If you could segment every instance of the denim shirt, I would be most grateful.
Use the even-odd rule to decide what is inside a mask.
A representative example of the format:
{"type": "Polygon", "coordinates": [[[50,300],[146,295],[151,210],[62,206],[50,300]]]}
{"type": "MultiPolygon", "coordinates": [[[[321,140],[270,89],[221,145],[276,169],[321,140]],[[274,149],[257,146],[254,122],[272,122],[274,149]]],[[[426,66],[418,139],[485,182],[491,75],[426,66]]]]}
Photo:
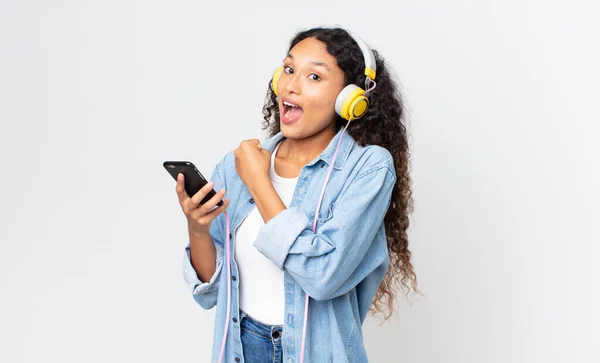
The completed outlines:
{"type": "MultiPolygon", "coordinates": [[[[261,227],[253,246],[284,272],[285,312],[282,341],[284,363],[300,362],[305,300],[305,291],[310,297],[304,362],[314,363],[335,362],[368,362],[362,334],[362,326],[376,292],[389,267],[389,260],[384,223],[396,177],[392,156],[387,149],[374,145],[359,146],[348,133],[344,134],[323,199],[318,218],[316,233],[312,233],[314,216],[324,182],[341,134],[341,129],[321,154],[301,169],[291,204],[261,227]]],[[[215,184],[215,191],[224,188],[231,201],[227,211],[230,217],[231,311],[223,362],[244,362],[240,333],[239,288],[238,270],[234,256],[235,246],[235,230],[256,205],[249,191],[236,172],[234,155],[231,150],[216,166],[211,179],[215,184]]],[[[216,247],[216,271],[208,282],[201,282],[190,262],[189,243],[185,250],[183,264],[183,275],[196,302],[205,309],[216,307],[212,360],[217,363],[225,326],[228,282],[224,254],[226,226],[225,213],[221,213],[212,223],[210,233],[216,247]]],[[[283,136],[280,132],[262,143],[263,148],[272,152],[283,136]]]]}

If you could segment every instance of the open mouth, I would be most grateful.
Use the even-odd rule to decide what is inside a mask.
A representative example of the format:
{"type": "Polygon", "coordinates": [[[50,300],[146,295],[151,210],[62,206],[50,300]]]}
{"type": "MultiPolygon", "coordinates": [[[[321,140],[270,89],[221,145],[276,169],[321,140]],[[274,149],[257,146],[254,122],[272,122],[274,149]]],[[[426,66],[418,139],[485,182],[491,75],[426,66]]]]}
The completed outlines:
{"type": "Polygon", "coordinates": [[[300,118],[301,117],[303,113],[303,108],[298,105],[285,101],[283,101],[283,115],[285,118],[287,122],[293,122],[300,118]]]}

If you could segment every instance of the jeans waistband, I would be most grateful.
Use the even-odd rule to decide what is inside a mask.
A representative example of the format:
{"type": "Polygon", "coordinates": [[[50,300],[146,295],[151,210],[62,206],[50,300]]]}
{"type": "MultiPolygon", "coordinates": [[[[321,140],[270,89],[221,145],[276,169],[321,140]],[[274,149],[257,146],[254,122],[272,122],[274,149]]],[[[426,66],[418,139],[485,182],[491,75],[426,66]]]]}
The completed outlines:
{"type": "Polygon", "coordinates": [[[258,335],[267,339],[280,339],[282,334],[283,329],[283,325],[272,325],[266,324],[260,321],[255,319],[246,313],[240,310],[240,319],[242,327],[248,330],[252,333],[258,335]]]}

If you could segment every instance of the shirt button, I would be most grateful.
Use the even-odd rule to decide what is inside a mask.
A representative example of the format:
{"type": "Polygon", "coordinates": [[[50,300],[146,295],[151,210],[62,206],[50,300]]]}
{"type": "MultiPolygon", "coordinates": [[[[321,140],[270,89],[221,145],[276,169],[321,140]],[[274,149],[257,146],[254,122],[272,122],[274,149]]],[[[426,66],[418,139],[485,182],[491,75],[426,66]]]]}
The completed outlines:
{"type": "Polygon", "coordinates": [[[256,203],[255,202],[253,198],[250,198],[249,202],[252,204],[256,203]]]}
{"type": "Polygon", "coordinates": [[[238,321],[236,317],[234,317],[233,320],[234,323],[238,323],[236,322],[238,321]]]}
{"type": "Polygon", "coordinates": [[[322,168],[326,165],[324,163],[321,163],[320,167],[322,168]]]}
{"type": "Polygon", "coordinates": [[[232,235],[230,232],[229,237],[230,241],[232,239],[232,235]]]}
{"type": "Polygon", "coordinates": [[[240,358],[238,357],[236,357],[235,360],[236,362],[240,362],[240,358]]]}
{"type": "Polygon", "coordinates": [[[235,281],[236,281],[237,277],[236,279],[236,276],[232,276],[232,280],[235,281]]]}

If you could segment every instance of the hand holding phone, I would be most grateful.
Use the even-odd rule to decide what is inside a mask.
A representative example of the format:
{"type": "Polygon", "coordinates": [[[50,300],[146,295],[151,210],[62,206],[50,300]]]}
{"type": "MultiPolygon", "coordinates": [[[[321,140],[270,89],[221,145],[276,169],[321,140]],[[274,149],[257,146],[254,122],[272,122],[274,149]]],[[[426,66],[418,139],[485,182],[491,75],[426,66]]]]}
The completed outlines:
{"type": "MultiPolygon", "coordinates": [[[[194,164],[188,161],[166,161],[162,164],[172,177],[177,181],[177,177],[179,173],[184,174],[185,190],[189,198],[192,198],[195,194],[199,192],[201,188],[205,186],[208,182],[206,179],[195,166],[194,164]]],[[[211,189],[205,197],[200,202],[200,206],[216,195],[215,189],[211,189]]],[[[223,202],[219,200],[218,206],[222,206],[223,202]]]]}
{"type": "Polygon", "coordinates": [[[167,161],[162,164],[177,182],[176,190],[182,209],[188,220],[188,226],[190,233],[199,234],[208,233],[212,220],[225,210],[229,204],[229,199],[222,201],[226,191],[223,189],[216,193],[211,182],[211,185],[191,162],[183,161],[167,161]]]}

